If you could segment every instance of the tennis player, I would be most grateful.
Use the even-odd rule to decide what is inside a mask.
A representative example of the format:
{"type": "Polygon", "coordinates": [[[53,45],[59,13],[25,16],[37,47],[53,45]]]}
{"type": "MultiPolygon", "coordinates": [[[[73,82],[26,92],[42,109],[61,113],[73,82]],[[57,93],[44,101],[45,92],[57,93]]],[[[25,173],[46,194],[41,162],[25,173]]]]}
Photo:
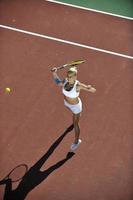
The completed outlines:
{"type": "Polygon", "coordinates": [[[67,70],[67,77],[63,80],[61,80],[57,73],[58,70],[55,66],[52,70],[54,80],[56,84],[62,87],[62,92],[64,96],[64,105],[72,112],[73,118],[73,122],[75,133],[75,138],[74,142],[71,146],[71,151],[73,151],[77,149],[77,148],[80,144],[82,142],[80,138],[79,139],[80,131],[79,120],[81,115],[82,109],[82,102],[80,98],[79,97],[80,91],[83,90],[93,93],[97,92],[96,91],[96,89],[90,85],[86,85],[82,83],[80,83],[77,79],[77,69],[76,67],[72,67],[67,70]]]}

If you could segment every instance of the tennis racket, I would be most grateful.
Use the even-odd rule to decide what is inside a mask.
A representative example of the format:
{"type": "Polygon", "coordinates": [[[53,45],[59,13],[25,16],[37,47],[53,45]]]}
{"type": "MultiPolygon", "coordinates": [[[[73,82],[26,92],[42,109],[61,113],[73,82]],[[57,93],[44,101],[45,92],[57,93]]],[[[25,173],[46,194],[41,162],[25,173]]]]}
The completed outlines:
{"type": "MultiPolygon", "coordinates": [[[[79,60],[71,61],[71,62],[58,67],[56,67],[57,70],[64,69],[64,68],[76,66],[84,63],[85,61],[86,60],[81,60],[83,59],[79,60]]],[[[54,71],[54,67],[51,71],[53,72],[54,71]]]]}
{"type": "Polygon", "coordinates": [[[4,181],[8,180],[6,179],[11,179],[12,182],[16,182],[22,179],[28,170],[28,166],[25,164],[21,164],[17,166],[8,173],[8,175],[7,175],[1,180],[0,181],[1,184],[5,182],[4,181]]]}

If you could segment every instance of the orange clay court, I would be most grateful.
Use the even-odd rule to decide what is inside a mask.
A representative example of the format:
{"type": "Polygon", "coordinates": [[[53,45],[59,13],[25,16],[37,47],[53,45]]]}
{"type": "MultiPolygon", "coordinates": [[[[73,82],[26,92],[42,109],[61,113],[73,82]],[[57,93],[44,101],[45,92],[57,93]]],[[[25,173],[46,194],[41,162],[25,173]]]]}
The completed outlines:
{"type": "MultiPolygon", "coordinates": [[[[133,36],[132,31],[133,21],[89,11],[62,5],[42,0],[16,1],[2,0],[0,3],[0,64],[0,165],[0,200],[69,200],[133,200],[133,162],[132,139],[133,125],[132,121],[133,95],[132,77],[133,79],[133,36]],[[84,83],[93,85],[97,90],[95,94],[84,92],[81,93],[80,97],[83,103],[83,111],[80,123],[82,143],[74,153],[69,153],[70,147],[74,138],[74,131],[72,126],[72,114],[64,107],[62,91],[54,82],[50,71],[52,67],[61,65],[76,59],[84,59],[87,61],[79,67],[78,74],[78,80],[84,83]],[[28,167],[27,172],[21,180],[14,182],[7,180],[1,181],[12,169],[21,164],[28,167]],[[5,93],[5,87],[11,88],[11,92],[5,93]]],[[[66,70],[59,71],[61,77],[66,77],[66,70]]]]}

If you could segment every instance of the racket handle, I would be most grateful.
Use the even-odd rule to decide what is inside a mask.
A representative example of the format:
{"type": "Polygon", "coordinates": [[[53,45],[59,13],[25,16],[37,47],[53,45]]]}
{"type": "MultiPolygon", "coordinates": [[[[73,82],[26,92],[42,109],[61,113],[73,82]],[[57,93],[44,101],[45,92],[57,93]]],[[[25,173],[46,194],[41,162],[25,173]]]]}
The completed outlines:
{"type": "Polygon", "coordinates": [[[63,69],[68,66],[68,64],[64,64],[64,65],[57,67],[57,70],[63,69]]]}
{"type": "Polygon", "coordinates": [[[63,65],[61,66],[52,68],[51,71],[52,72],[58,72],[56,71],[64,68],[68,65],[63,65]]]}
{"type": "Polygon", "coordinates": [[[55,68],[53,68],[52,67],[51,72],[55,72],[55,68]]]}

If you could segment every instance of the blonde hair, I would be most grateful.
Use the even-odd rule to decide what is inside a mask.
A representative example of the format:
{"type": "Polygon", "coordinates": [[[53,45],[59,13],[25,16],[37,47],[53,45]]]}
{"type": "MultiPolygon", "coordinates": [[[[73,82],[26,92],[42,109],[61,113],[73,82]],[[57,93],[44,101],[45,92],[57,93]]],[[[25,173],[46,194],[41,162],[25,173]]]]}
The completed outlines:
{"type": "Polygon", "coordinates": [[[68,74],[66,75],[73,76],[77,75],[77,71],[76,67],[72,67],[68,69],[67,73],[68,74]]]}

